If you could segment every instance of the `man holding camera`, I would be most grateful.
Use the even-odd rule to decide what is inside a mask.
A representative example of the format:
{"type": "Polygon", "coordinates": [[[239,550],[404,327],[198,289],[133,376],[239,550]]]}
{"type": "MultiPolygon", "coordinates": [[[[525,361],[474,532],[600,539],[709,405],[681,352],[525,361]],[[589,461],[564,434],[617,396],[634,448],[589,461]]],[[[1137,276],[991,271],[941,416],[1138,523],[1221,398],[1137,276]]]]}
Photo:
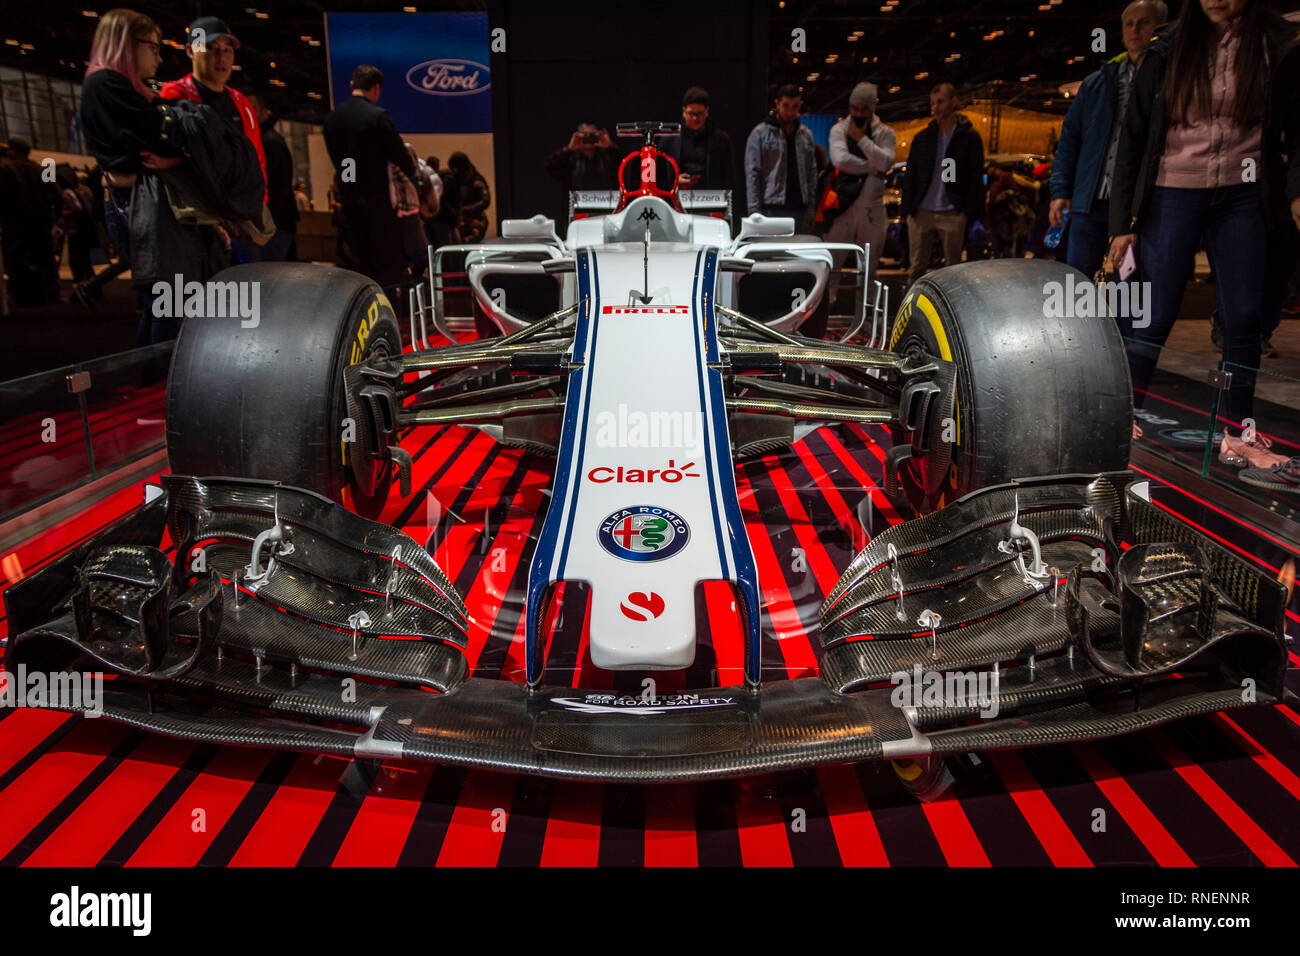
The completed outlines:
{"type": "Polygon", "coordinates": [[[566,190],[610,190],[618,188],[617,177],[618,161],[607,131],[589,122],[581,122],[572,135],[567,146],[551,154],[545,161],[547,171],[566,186],[566,190]]]}

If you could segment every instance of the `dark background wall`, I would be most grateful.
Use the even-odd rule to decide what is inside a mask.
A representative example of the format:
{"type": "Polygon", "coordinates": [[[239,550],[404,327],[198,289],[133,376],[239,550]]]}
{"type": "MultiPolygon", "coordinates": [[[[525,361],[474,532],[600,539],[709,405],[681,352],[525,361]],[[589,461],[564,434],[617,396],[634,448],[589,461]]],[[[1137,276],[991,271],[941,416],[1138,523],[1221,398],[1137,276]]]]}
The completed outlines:
{"type": "MultiPolygon", "coordinates": [[[[613,134],[616,122],[647,120],[680,121],[682,93],[694,84],[709,90],[711,119],[730,134],[738,178],[745,137],[767,111],[768,91],[764,88],[768,58],[765,12],[751,0],[657,0],[653,3],[582,3],[571,0],[489,0],[489,25],[506,29],[507,52],[494,54],[491,61],[497,190],[492,209],[498,219],[530,216],[541,211],[562,225],[568,208],[565,187],[546,173],[542,162],[547,154],[566,145],[578,123],[589,117],[613,134]]],[[[736,198],[743,212],[743,195],[736,198]]]]}

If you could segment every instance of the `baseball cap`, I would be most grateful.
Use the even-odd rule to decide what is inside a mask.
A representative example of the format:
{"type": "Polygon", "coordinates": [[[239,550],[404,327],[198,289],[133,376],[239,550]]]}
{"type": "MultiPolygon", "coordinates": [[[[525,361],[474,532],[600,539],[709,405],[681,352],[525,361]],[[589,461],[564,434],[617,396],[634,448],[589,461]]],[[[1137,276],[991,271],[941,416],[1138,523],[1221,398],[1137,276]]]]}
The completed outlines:
{"type": "Polygon", "coordinates": [[[197,19],[190,24],[186,32],[186,46],[188,47],[201,35],[205,44],[210,41],[223,36],[231,42],[235,49],[240,49],[240,42],[224,21],[216,17],[206,16],[197,19]]]}

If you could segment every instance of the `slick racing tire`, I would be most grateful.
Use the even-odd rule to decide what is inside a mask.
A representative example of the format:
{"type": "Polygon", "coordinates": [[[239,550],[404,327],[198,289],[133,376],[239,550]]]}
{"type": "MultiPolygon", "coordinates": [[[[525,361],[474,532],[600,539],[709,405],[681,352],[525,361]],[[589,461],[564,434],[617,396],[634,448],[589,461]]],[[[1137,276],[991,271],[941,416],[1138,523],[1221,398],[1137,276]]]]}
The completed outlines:
{"type": "Polygon", "coordinates": [[[349,414],[343,370],[380,351],[394,357],[401,352],[400,332],[388,299],[372,280],[344,269],[304,263],[251,263],[224,270],[211,283],[238,283],[257,307],[255,318],[191,316],[184,321],[173,357],[166,398],[166,435],[170,468],[175,474],[269,479],[320,493],[364,515],[373,516],[383,507],[391,482],[391,462],[376,463],[372,456],[374,440],[356,408],[349,414]]]}
{"type": "Polygon", "coordinates": [[[1129,373],[1123,342],[1113,318],[1044,315],[1072,310],[1055,307],[1069,291],[1091,281],[1081,273],[1055,260],[978,260],[941,269],[920,278],[906,294],[896,315],[888,349],[901,353],[926,354],[954,362],[956,376],[955,403],[950,413],[931,416],[925,442],[914,441],[918,436],[894,425],[894,443],[922,448],[898,466],[899,490],[921,514],[978,489],[1017,478],[1126,469],[1128,465],[1133,414],[1129,373]]]}

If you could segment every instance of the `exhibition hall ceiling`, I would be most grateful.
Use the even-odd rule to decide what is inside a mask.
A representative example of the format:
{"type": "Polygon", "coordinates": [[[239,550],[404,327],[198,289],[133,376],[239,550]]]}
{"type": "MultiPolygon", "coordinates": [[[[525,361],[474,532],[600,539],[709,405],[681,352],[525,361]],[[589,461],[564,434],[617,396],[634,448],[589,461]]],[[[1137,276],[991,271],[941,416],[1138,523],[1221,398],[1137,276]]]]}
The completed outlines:
{"type": "MultiPolygon", "coordinates": [[[[928,91],[933,84],[948,79],[974,95],[1033,109],[1060,112],[1069,106],[1066,92],[1105,58],[1121,51],[1119,21],[1125,0],[763,0],[769,31],[769,83],[797,82],[805,91],[805,112],[844,112],[852,84],[864,78],[880,84],[883,116],[899,120],[928,113],[928,91]],[[1096,30],[1104,30],[1104,52],[1096,30]]],[[[189,70],[181,45],[185,23],[199,14],[224,17],[242,41],[236,87],[266,89],[285,117],[317,121],[328,109],[323,12],[328,11],[473,11],[490,9],[487,0],[440,0],[436,2],[270,2],[176,2],[172,0],[140,0],[132,4],[162,24],[166,46],[161,79],[173,78],[189,70]]],[[[11,20],[0,29],[0,65],[71,79],[80,79],[97,17],[111,5],[93,0],[47,0],[25,7],[26,22],[11,20]]],[[[575,42],[581,42],[583,16],[599,16],[603,5],[550,2],[557,15],[573,17],[575,42]]],[[[657,20],[669,41],[675,30],[691,28],[681,17],[657,20]]],[[[1272,4],[1280,13],[1300,7],[1300,0],[1272,4]]]]}

